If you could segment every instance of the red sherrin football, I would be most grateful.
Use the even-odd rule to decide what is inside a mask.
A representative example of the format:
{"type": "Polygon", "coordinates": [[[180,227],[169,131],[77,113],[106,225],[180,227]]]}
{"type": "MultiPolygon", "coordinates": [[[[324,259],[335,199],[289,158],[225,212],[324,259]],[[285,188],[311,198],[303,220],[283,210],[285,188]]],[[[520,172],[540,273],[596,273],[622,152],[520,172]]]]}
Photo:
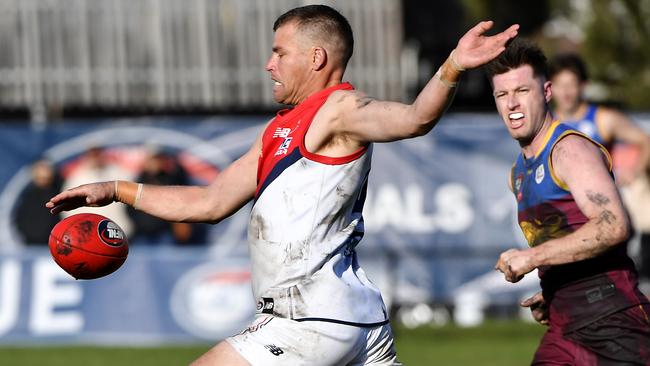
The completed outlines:
{"type": "Polygon", "coordinates": [[[119,268],[126,260],[128,253],[128,241],[122,229],[111,220],[101,215],[89,213],[82,213],[67,217],[55,225],[50,234],[49,241],[49,248],[54,260],[59,266],[76,279],[96,279],[110,274],[119,268]]]}

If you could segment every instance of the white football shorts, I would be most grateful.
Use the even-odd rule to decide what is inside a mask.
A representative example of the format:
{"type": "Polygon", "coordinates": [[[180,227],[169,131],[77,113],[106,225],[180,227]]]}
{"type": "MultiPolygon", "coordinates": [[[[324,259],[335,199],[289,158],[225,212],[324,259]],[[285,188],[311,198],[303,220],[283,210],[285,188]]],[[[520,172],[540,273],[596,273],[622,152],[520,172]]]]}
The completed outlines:
{"type": "Polygon", "coordinates": [[[352,366],[365,365],[400,366],[395,351],[393,334],[389,324],[369,328],[319,321],[307,321],[301,322],[260,313],[247,329],[238,335],[225,339],[233,347],[253,366],[262,365],[306,365],[313,366],[348,365],[352,366]]]}

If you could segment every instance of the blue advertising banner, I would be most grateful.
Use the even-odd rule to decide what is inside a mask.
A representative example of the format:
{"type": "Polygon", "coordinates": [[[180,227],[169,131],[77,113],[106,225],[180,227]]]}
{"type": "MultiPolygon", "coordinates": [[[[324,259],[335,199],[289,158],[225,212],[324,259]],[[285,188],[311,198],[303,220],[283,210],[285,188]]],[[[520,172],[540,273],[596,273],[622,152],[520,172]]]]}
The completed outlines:
{"type": "MultiPolygon", "coordinates": [[[[491,254],[513,244],[513,201],[507,188],[507,174],[518,149],[494,115],[450,115],[429,135],[416,139],[375,146],[369,192],[364,213],[367,227],[365,244],[399,252],[405,250],[448,254],[461,253],[470,248],[478,253],[491,254]]],[[[213,118],[209,119],[153,119],[123,120],[101,123],[69,123],[53,124],[40,131],[34,131],[26,125],[0,126],[0,157],[3,168],[0,172],[0,249],[21,248],[21,235],[16,232],[14,213],[21,194],[30,181],[29,163],[40,157],[46,157],[68,178],[85,152],[93,148],[102,148],[106,157],[115,165],[121,167],[121,177],[133,178],[142,167],[147,150],[153,146],[175,155],[189,173],[191,183],[206,184],[223,169],[248,149],[259,132],[265,120],[261,118],[213,118]]],[[[226,247],[245,239],[246,209],[229,221],[216,226],[215,231],[207,240],[210,244],[226,247]]]]}
{"type": "MultiPolygon", "coordinates": [[[[0,343],[47,342],[81,342],[125,344],[214,341],[242,330],[254,314],[246,240],[249,206],[217,225],[205,226],[198,242],[183,246],[172,241],[145,240],[133,235],[130,257],[122,268],[104,279],[77,282],[54,264],[44,243],[29,246],[17,223],[22,219],[35,226],[41,224],[28,214],[18,215],[18,209],[24,206],[26,190],[31,181],[30,164],[41,157],[49,160],[67,183],[76,179],[88,152],[100,148],[104,158],[119,174],[104,179],[135,179],[147,166],[147,158],[153,150],[173,156],[186,173],[188,184],[206,184],[248,149],[268,119],[264,117],[218,117],[214,118],[156,118],[52,123],[39,130],[24,124],[0,124],[0,320],[0,343]]],[[[366,233],[358,248],[360,261],[389,304],[453,303],[459,288],[470,289],[462,295],[473,298],[490,283],[505,284],[500,278],[488,278],[500,251],[525,244],[515,220],[515,201],[507,185],[509,169],[519,150],[495,114],[454,114],[446,116],[430,134],[416,139],[375,145],[367,200],[364,210],[366,233]]],[[[138,228],[124,212],[99,211],[132,231],[138,228]]],[[[536,285],[532,274],[526,286],[507,299],[513,301],[536,285]]]]}
{"type": "Polygon", "coordinates": [[[75,280],[56,266],[46,250],[28,250],[17,256],[4,257],[0,262],[0,343],[44,342],[53,343],[87,342],[111,344],[148,344],[166,342],[180,342],[199,339],[216,340],[240,331],[252,318],[254,307],[250,286],[250,273],[245,258],[230,258],[226,261],[205,259],[203,251],[189,250],[155,251],[149,248],[142,250],[135,248],[124,266],[108,277],[90,281],[75,280]]]}
{"type": "MultiPolygon", "coordinates": [[[[75,280],[56,265],[45,248],[30,248],[18,254],[3,256],[0,260],[0,344],[47,343],[76,343],[146,345],[166,343],[214,342],[240,332],[253,320],[255,305],[251,289],[249,263],[246,257],[232,256],[217,258],[204,249],[192,248],[141,248],[133,247],[124,265],[116,272],[106,277],[94,280],[75,280]]],[[[381,270],[387,265],[371,254],[366,262],[368,270],[382,286],[387,282],[381,270]]]]}

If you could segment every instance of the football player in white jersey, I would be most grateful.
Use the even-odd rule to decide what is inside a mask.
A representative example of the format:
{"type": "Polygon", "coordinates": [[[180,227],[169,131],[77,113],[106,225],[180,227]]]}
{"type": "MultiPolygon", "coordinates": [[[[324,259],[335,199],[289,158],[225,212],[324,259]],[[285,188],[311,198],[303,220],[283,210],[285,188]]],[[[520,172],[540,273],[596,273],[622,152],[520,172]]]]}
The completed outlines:
{"type": "Polygon", "coordinates": [[[229,166],[209,186],[155,186],[123,181],[88,184],[62,192],[45,204],[54,213],[82,206],[102,206],[118,201],[168,221],[216,223],[238,210],[251,200],[255,201],[249,224],[249,246],[251,254],[253,291],[258,301],[258,316],[248,329],[218,344],[195,361],[195,365],[398,365],[392,334],[381,296],[359,267],[354,249],[363,234],[362,208],[373,142],[388,142],[424,135],[434,127],[450,103],[463,70],[486,64],[503,51],[507,41],[517,35],[517,24],[491,37],[483,34],[492,27],[492,22],[482,22],[467,32],[412,104],[375,100],[341,81],[353,48],[352,31],[346,19],[334,9],[320,4],[294,8],[279,17],[274,25],[275,33],[271,56],[266,66],[272,80],[274,101],[295,107],[280,112],[264,129],[248,152],[229,166]]]}

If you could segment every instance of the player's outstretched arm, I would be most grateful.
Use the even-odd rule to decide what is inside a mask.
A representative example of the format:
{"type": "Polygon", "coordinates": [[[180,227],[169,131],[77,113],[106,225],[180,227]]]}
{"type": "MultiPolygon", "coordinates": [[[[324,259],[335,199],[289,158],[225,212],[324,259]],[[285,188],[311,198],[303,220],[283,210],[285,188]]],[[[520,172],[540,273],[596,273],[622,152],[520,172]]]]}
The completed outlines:
{"type": "Polygon", "coordinates": [[[260,135],[249,151],[218,175],[216,179],[208,186],[169,186],[143,185],[139,187],[137,183],[121,181],[117,182],[113,181],[88,184],[64,191],[53,197],[45,205],[54,213],[71,210],[83,206],[104,206],[114,202],[121,202],[133,206],[142,211],[165,220],[179,222],[208,222],[215,223],[229,216],[247,203],[253,197],[256,187],[257,163],[261,149],[261,137],[260,135]]]}
{"type": "Polygon", "coordinates": [[[335,111],[332,117],[337,132],[362,143],[392,141],[426,134],[434,127],[451,102],[462,71],[483,65],[498,56],[505,48],[506,42],[517,35],[518,25],[514,25],[502,32],[492,36],[483,35],[492,27],[493,22],[487,21],[480,23],[468,31],[459,41],[456,48],[419,94],[413,104],[409,105],[395,102],[373,100],[359,92],[349,91],[336,91],[328,100],[325,107],[335,111]]]}
{"type": "Polygon", "coordinates": [[[560,238],[550,240],[532,248],[523,250],[511,249],[502,253],[496,265],[496,269],[504,273],[506,280],[516,283],[527,273],[540,266],[564,264],[584,260],[601,254],[625,241],[630,236],[630,223],[613,180],[609,173],[608,164],[599,148],[585,138],[575,135],[569,135],[558,142],[553,150],[551,158],[555,174],[567,186],[580,210],[589,220],[573,233],[560,238]]]}

